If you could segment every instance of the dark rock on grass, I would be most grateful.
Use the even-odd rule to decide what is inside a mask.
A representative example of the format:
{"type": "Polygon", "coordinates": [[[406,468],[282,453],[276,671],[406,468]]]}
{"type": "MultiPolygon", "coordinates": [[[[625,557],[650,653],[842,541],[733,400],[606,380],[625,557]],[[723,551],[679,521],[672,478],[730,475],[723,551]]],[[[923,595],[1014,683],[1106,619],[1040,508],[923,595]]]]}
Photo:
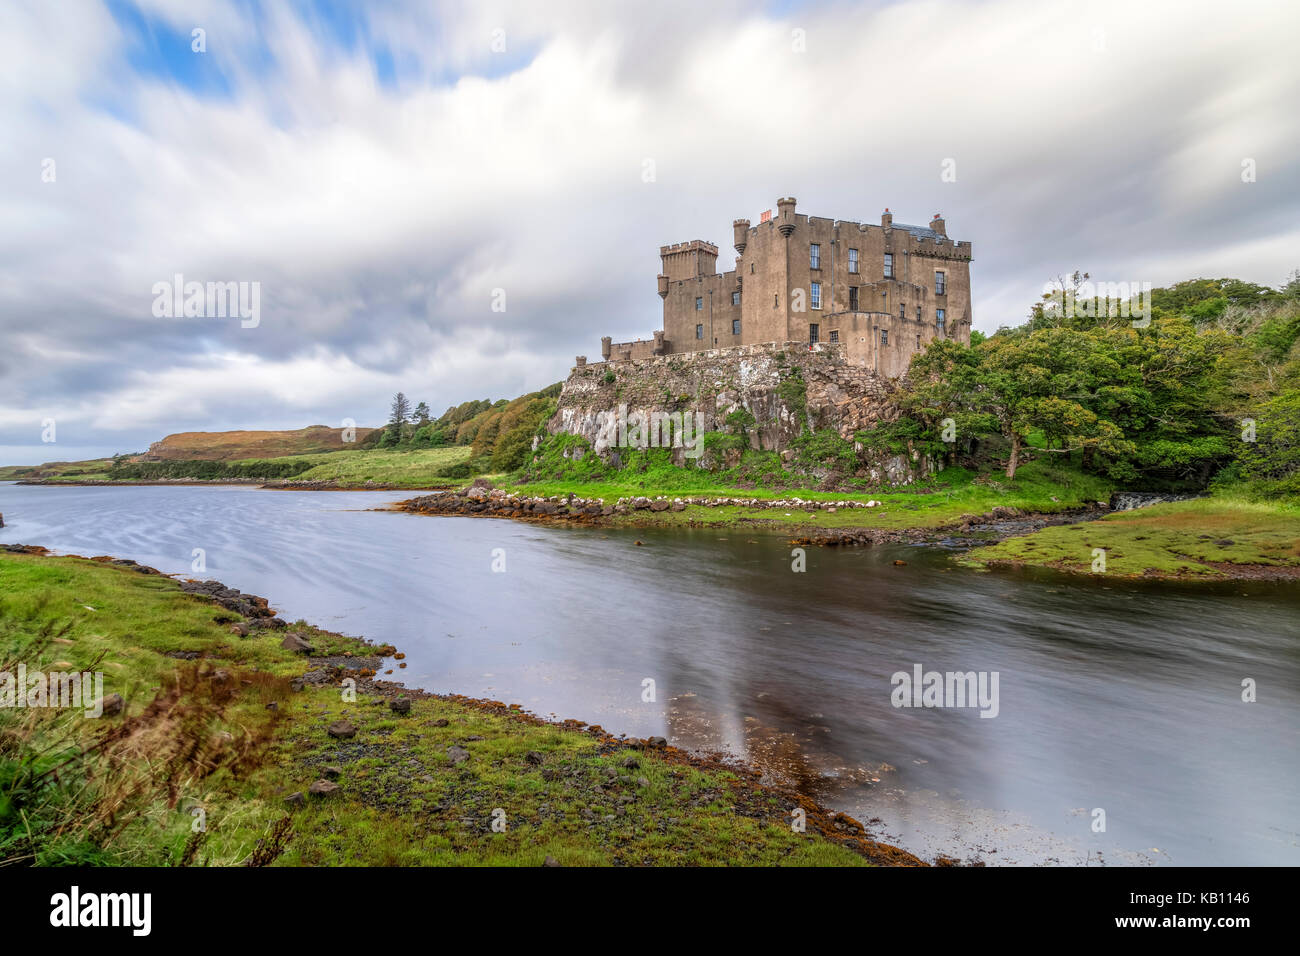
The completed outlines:
{"type": "Polygon", "coordinates": [[[663,749],[667,747],[667,742],[665,738],[660,736],[653,737],[647,738],[645,746],[650,749],[663,749]]]}
{"type": "Polygon", "coordinates": [[[338,779],[342,773],[342,769],[339,767],[334,765],[330,765],[323,768],[323,773],[326,778],[331,779],[338,779]]]}
{"type": "Polygon", "coordinates": [[[339,785],[328,780],[322,779],[316,781],[309,786],[309,793],[314,796],[323,797],[331,795],[335,793],[340,789],[339,785]]]}
{"type": "Polygon", "coordinates": [[[116,693],[105,696],[101,701],[102,711],[104,716],[115,716],[119,714],[124,710],[125,704],[124,699],[121,694],[116,693]]]}
{"type": "Polygon", "coordinates": [[[344,720],[340,720],[330,724],[327,731],[330,736],[339,739],[350,739],[356,736],[357,732],[357,728],[350,721],[344,720]]]}
{"type": "Polygon", "coordinates": [[[634,756],[630,755],[621,762],[621,766],[630,769],[635,769],[640,767],[640,761],[634,756]]]}
{"type": "Polygon", "coordinates": [[[481,735],[471,735],[464,738],[468,742],[481,741],[487,738],[481,735]]]}
{"type": "Polygon", "coordinates": [[[525,759],[529,764],[538,765],[542,764],[543,760],[542,754],[536,751],[530,751],[525,754],[525,759]]]}
{"type": "Polygon", "coordinates": [[[402,697],[389,701],[389,708],[394,713],[404,715],[409,714],[411,710],[411,701],[409,698],[402,697]]]}
{"type": "Polygon", "coordinates": [[[308,642],[300,632],[288,632],[281,642],[281,647],[292,652],[299,653],[312,653],[314,650],[314,646],[308,642]]]}
{"type": "Polygon", "coordinates": [[[462,747],[453,745],[447,748],[447,755],[450,762],[454,765],[458,765],[468,760],[470,756],[469,751],[462,747]]]}
{"type": "Polygon", "coordinates": [[[437,727],[445,727],[449,726],[449,721],[445,718],[440,718],[433,722],[432,726],[437,727]]]}
{"type": "Polygon", "coordinates": [[[548,855],[547,854],[542,865],[544,867],[560,867],[562,864],[552,856],[548,855]]]}
{"type": "Polygon", "coordinates": [[[300,806],[306,803],[306,798],[302,792],[296,792],[286,797],[284,801],[287,804],[292,807],[300,806]]]}

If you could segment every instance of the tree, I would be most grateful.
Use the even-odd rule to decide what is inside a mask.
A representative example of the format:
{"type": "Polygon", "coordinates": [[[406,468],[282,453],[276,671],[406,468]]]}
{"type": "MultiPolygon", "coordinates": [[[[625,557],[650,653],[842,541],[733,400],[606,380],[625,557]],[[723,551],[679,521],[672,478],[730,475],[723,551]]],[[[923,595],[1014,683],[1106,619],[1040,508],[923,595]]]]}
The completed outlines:
{"type": "Polygon", "coordinates": [[[414,423],[421,427],[428,424],[430,420],[430,411],[428,406],[425,402],[421,401],[415,407],[412,420],[414,423]]]}
{"type": "Polygon", "coordinates": [[[409,401],[403,393],[399,391],[394,397],[391,406],[389,424],[390,428],[400,437],[401,425],[409,419],[411,412],[409,401]]]}

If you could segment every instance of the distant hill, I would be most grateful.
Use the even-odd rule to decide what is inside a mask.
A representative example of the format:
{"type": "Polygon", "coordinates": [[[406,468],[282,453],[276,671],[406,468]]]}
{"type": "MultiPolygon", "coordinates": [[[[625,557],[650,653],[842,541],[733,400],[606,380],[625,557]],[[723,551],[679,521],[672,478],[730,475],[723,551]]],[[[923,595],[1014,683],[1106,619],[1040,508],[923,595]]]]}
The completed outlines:
{"type": "Polygon", "coordinates": [[[343,429],[314,425],[299,430],[266,431],[187,432],[170,435],[150,445],[148,451],[136,460],[143,461],[202,460],[228,461],[253,458],[270,458],[354,449],[375,429],[356,427],[354,443],[343,442],[343,429]]]}

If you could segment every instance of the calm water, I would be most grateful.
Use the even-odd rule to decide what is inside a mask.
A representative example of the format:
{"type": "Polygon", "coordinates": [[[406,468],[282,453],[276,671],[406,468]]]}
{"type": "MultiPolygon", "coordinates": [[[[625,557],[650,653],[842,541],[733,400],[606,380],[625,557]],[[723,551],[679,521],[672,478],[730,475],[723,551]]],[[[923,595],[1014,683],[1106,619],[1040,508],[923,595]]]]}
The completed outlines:
{"type": "Polygon", "coordinates": [[[367,511],[406,496],[396,493],[319,493],[200,487],[55,488],[0,485],[1,541],[40,544],[62,552],[123,556],[188,577],[194,547],[206,551],[207,576],[268,597],[283,616],[395,644],[408,654],[407,684],[520,703],[537,713],[584,719],[616,732],[665,735],[680,746],[731,750],[763,768],[814,787],[828,804],[877,823],[874,832],[926,857],[942,852],[993,863],[1300,864],[1300,651],[1300,586],[1259,583],[1207,586],[1138,584],[1037,573],[977,574],[949,567],[946,553],[929,547],[807,551],[807,572],[796,575],[784,537],[747,532],[620,532],[547,528],[497,520],[427,517],[367,511]],[[890,705],[891,675],[919,664],[929,671],[999,671],[999,715],[982,720],[975,709],[896,709],[890,705]],[[1258,703],[1241,703],[1239,682],[1257,680],[1258,703]],[[1092,833],[1093,807],[1106,810],[1106,833],[1092,833]],[[645,679],[655,681],[656,702],[642,702],[645,679]],[[505,573],[493,572],[494,549],[503,549],[505,573]]]}

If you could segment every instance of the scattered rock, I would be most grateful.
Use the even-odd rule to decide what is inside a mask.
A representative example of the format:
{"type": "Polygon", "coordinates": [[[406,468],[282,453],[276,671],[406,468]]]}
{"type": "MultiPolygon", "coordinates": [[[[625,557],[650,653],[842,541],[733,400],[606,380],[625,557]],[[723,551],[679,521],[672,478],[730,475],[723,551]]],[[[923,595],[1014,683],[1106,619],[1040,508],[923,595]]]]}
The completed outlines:
{"type": "Polygon", "coordinates": [[[300,806],[306,803],[306,798],[302,792],[296,792],[286,797],[284,801],[287,804],[291,806],[300,806]]]}
{"type": "Polygon", "coordinates": [[[119,714],[124,710],[125,704],[124,699],[121,694],[116,693],[105,696],[101,701],[102,711],[104,716],[115,716],[119,714]]]}
{"type": "Polygon", "coordinates": [[[322,797],[332,795],[340,789],[339,785],[328,780],[320,779],[311,784],[309,788],[309,793],[314,796],[322,797]]]}
{"type": "Polygon", "coordinates": [[[544,867],[559,867],[561,866],[560,862],[553,857],[547,854],[542,865],[544,867]]]}
{"type": "Polygon", "coordinates": [[[327,731],[330,736],[339,739],[349,739],[356,736],[357,732],[357,728],[350,721],[344,720],[339,720],[330,724],[327,731]]]}
{"type": "Polygon", "coordinates": [[[288,632],[281,642],[281,647],[292,652],[299,653],[312,653],[316,649],[298,632],[288,632]]]}
{"type": "Polygon", "coordinates": [[[410,713],[411,709],[411,699],[404,697],[400,697],[389,701],[389,707],[393,713],[405,715],[410,713]]]}
{"type": "Polygon", "coordinates": [[[342,773],[342,769],[338,766],[334,765],[330,765],[323,768],[323,774],[328,779],[338,779],[342,773]]]}
{"type": "Polygon", "coordinates": [[[530,764],[539,765],[543,762],[543,758],[542,754],[536,751],[528,751],[524,759],[530,764]]]}
{"type": "Polygon", "coordinates": [[[447,748],[447,756],[452,765],[458,765],[469,759],[470,755],[469,751],[462,747],[454,745],[447,748]]]}

